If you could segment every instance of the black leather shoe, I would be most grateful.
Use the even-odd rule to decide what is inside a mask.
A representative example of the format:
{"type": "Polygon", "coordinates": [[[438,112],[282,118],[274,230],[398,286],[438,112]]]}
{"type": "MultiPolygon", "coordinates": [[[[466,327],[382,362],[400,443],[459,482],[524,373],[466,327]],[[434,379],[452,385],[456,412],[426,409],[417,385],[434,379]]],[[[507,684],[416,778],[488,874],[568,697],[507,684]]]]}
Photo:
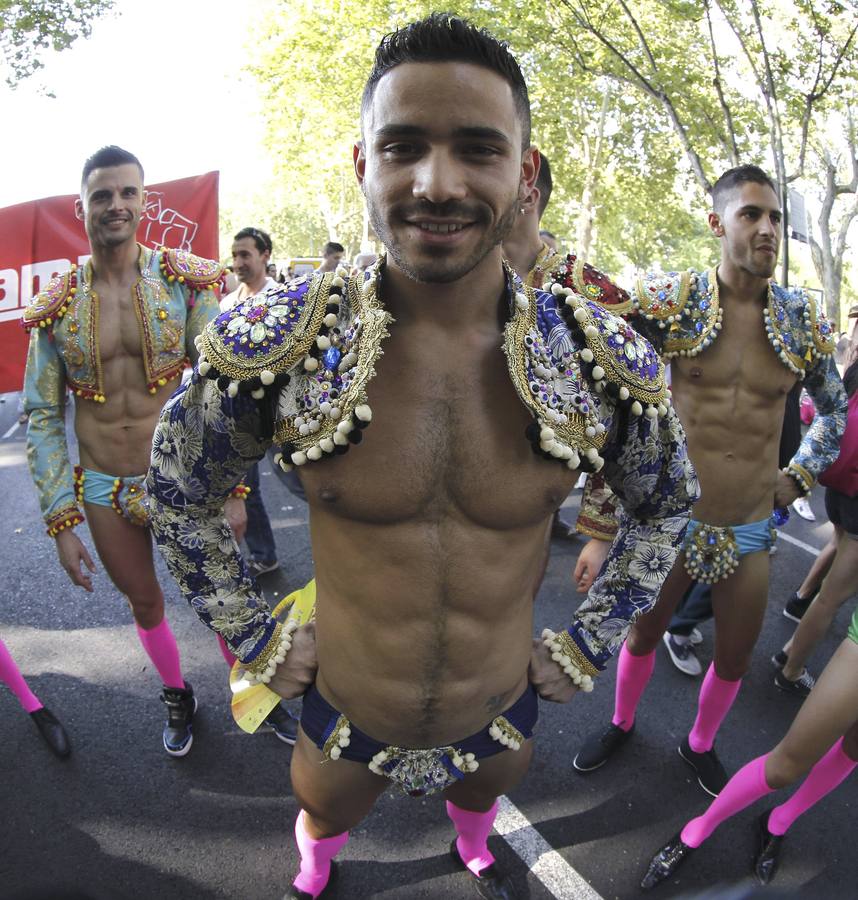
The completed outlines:
{"type": "Polygon", "coordinates": [[[681,834],[678,833],[654,856],[641,883],[641,889],[650,889],[674,875],[684,861],[693,853],[695,848],[690,847],[681,840],[681,834]]]}
{"type": "Polygon", "coordinates": [[[711,796],[716,797],[726,785],[729,779],[723,766],[715,753],[714,746],[708,751],[700,753],[693,751],[690,746],[687,736],[678,748],[679,754],[696,773],[700,786],[711,796]]]}
{"type": "Polygon", "coordinates": [[[754,862],[754,870],[761,884],[768,885],[774,877],[778,869],[781,849],[785,836],[772,834],[768,829],[768,819],[771,811],[767,810],[757,819],[757,850],[754,862]]]}
{"type": "Polygon", "coordinates": [[[520,897],[509,876],[498,867],[497,863],[493,863],[480,871],[479,875],[475,875],[463,862],[457,848],[457,842],[454,837],[450,847],[451,856],[458,866],[467,872],[479,896],[488,900],[515,900],[520,897]]]}
{"type": "Polygon", "coordinates": [[[65,758],[71,754],[71,746],[66,732],[62,725],[48,708],[43,707],[29,714],[48,746],[58,757],[65,758]]]}
{"type": "MultiPolygon", "coordinates": [[[[317,895],[318,900],[327,900],[333,896],[333,889],[338,876],[338,869],[336,861],[332,861],[329,877],[327,882],[321,893],[317,895]]],[[[284,896],[283,900],[313,900],[313,895],[308,892],[300,890],[293,884],[290,889],[284,896]]]]}

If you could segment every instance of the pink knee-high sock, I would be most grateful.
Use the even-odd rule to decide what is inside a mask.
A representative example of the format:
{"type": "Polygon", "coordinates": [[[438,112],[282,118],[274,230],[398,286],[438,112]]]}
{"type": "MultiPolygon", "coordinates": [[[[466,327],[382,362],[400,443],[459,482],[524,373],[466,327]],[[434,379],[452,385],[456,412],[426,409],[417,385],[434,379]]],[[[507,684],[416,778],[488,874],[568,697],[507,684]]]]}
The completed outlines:
{"type": "Polygon", "coordinates": [[[236,660],[235,655],[230,650],[222,636],[218,633],[217,639],[220,649],[225,660],[231,669],[236,660]]]}
{"type": "Polygon", "coordinates": [[[310,894],[315,898],[323,891],[330,877],[331,861],[347,842],[350,835],[347,831],[328,838],[314,839],[307,832],[303,821],[304,813],[301,809],[296,820],[295,831],[296,840],[300,855],[300,870],[293,883],[296,888],[310,894]]]}
{"type": "Polygon", "coordinates": [[[465,810],[448,801],[446,803],[447,814],[453,822],[458,836],[456,844],[461,860],[473,874],[478,875],[483,870],[493,864],[495,860],[487,846],[487,840],[497,814],[498,806],[497,800],[487,812],[477,812],[465,810]]]}
{"type": "Polygon", "coordinates": [[[184,689],[185,685],[181,670],[179,651],[173,634],[165,617],[156,627],[148,630],[144,629],[138,624],[137,631],[140,641],[166,687],[184,689]]]}
{"type": "Polygon", "coordinates": [[[758,799],[772,792],[765,779],[765,762],[767,755],[756,758],[748,763],[735,774],[720,793],[712,802],[704,814],[687,822],[681,833],[681,840],[690,847],[699,847],[723,821],[742,810],[758,799]]]}
{"type": "Polygon", "coordinates": [[[0,640],[0,678],[13,692],[27,713],[32,713],[44,706],[30,689],[11,655],[2,640],[0,640]]]}
{"type": "Polygon", "coordinates": [[[713,662],[708,669],[699,693],[697,717],[688,738],[691,749],[697,753],[707,752],[712,748],[717,731],[732,706],[741,685],[741,679],[736,681],[727,681],[718,677],[713,662]]]}
{"type": "Polygon", "coordinates": [[[656,651],[640,656],[632,655],[625,642],[619,654],[615,692],[615,710],[612,723],[626,731],[630,730],[634,723],[636,707],[652,675],[655,664],[656,651]]]}
{"type": "Polygon", "coordinates": [[[852,771],[858,763],[847,756],[843,749],[843,737],[833,745],[822,759],[815,765],[797,791],[784,803],[774,808],[769,817],[768,824],[769,832],[783,836],[797,818],[840,784],[852,771]]]}

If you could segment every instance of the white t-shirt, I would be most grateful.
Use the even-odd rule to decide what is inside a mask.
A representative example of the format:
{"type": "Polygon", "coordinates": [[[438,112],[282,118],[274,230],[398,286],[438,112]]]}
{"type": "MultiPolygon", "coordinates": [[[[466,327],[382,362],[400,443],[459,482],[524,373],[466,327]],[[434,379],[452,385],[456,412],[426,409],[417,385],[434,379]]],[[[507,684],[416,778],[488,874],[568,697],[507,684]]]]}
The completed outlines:
{"type": "Polygon", "coordinates": [[[269,276],[266,280],[259,292],[242,294],[242,290],[246,287],[242,284],[239,288],[223,297],[220,302],[220,312],[226,312],[239,302],[271,288],[280,286],[275,280],[269,276]]]}

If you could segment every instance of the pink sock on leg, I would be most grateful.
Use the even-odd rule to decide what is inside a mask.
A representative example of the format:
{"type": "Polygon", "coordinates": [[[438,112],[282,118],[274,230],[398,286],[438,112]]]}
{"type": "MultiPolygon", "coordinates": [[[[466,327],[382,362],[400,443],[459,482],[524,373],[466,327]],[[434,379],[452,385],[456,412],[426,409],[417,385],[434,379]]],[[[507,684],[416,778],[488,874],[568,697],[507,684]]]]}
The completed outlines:
{"type": "Polygon", "coordinates": [[[632,655],[624,642],[619,655],[615,693],[615,710],[612,723],[628,732],[634,724],[636,707],[653,673],[655,662],[655,651],[641,656],[632,655]]]}
{"type": "Polygon", "coordinates": [[[297,889],[309,893],[315,898],[323,891],[330,877],[331,861],[348,841],[349,833],[345,832],[328,838],[314,839],[307,832],[303,821],[304,813],[301,809],[296,820],[295,829],[296,840],[300,855],[300,870],[293,883],[297,889]]]}
{"type": "Polygon", "coordinates": [[[43,707],[43,705],[29,687],[15,662],[4,643],[0,639],[0,678],[12,691],[27,713],[31,713],[43,707]]]}
{"type": "Polygon", "coordinates": [[[447,800],[446,807],[448,816],[453,822],[458,836],[456,844],[461,860],[473,874],[478,875],[484,869],[493,864],[495,860],[487,846],[487,838],[492,829],[498,808],[497,800],[487,812],[477,812],[465,810],[447,800]]]}
{"type": "Polygon", "coordinates": [[[690,847],[699,847],[723,821],[745,808],[758,799],[772,792],[765,779],[765,762],[767,755],[756,758],[748,763],[735,774],[720,793],[712,802],[704,814],[688,822],[681,832],[681,840],[690,847]]]}
{"type": "Polygon", "coordinates": [[[826,754],[812,769],[796,792],[784,803],[774,808],[769,816],[768,828],[771,833],[783,836],[797,818],[840,784],[852,771],[858,763],[847,756],[843,749],[843,737],[830,748],[826,754]]]}
{"type": "Polygon", "coordinates": [[[699,693],[697,717],[688,738],[690,748],[697,753],[704,753],[711,750],[717,732],[735,700],[741,685],[741,679],[736,681],[727,681],[717,676],[713,662],[708,669],[699,693]]]}
{"type": "Polygon", "coordinates": [[[231,651],[222,636],[218,633],[217,638],[218,644],[224,658],[229,667],[231,668],[237,659],[231,651]]]}
{"type": "Polygon", "coordinates": [[[170,688],[185,689],[185,684],[181,670],[179,653],[175,638],[165,617],[156,627],[148,630],[144,629],[138,624],[137,631],[141,643],[160,676],[164,685],[170,688]]]}

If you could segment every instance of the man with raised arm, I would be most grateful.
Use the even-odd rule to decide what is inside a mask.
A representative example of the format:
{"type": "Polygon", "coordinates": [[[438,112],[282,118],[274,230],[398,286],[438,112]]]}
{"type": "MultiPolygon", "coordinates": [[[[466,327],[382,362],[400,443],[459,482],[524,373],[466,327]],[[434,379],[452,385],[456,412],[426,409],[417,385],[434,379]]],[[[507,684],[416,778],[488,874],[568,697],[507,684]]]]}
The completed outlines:
{"type": "Polygon", "coordinates": [[[663,585],[655,608],[637,619],[619,656],[614,716],[609,727],[589,737],[572,762],[577,771],[590,772],[602,766],[632,735],[638,702],[653,672],[656,649],[678,603],[693,580],[711,584],[716,633],[714,660],[701,685],[696,720],[678,750],[706,792],[717,796],[728,777],[714,750],[714,739],[738,692],[761,628],[768,595],[769,551],[773,538],[772,509],[788,507],[796,497],[810,490],[817,476],[836,458],[848,404],[833,358],[834,342],[831,328],[811,298],[788,292],[772,282],[781,236],[781,210],[773,181],[759,167],[747,165],[726,171],[714,185],[708,225],[722,247],[718,269],[698,274],[691,272],[643,275],[637,280],[633,293],[635,327],[649,336],[671,363],[672,389],[677,411],[686,430],[691,458],[699,475],[702,493],[683,544],[683,551],[663,585]],[[789,465],[778,470],[778,451],[786,396],[800,379],[816,402],[818,416],[789,465]]]}
{"type": "Polygon", "coordinates": [[[113,583],[130,603],[140,641],[165,685],[161,698],[169,710],[162,741],[168,755],[183,756],[190,750],[196,701],[191,687],[183,678],[177,644],[164,614],[164,597],[155,572],[143,482],[149,462],[152,435],[162,406],[177,385],[188,358],[196,359],[194,340],[219,310],[214,288],[223,274],[220,264],[180,251],[147,249],[136,242],[136,231],[145,205],[142,167],[135,155],[111,145],[98,151],[85,162],[75,214],[84,224],[92,253],[90,261],[55,278],[24,312],[23,324],[31,333],[24,388],[25,408],[29,415],[26,452],[49,536],[55,539],[60,562],[74,584],[92,592],[93,561],[73,528],[84,521],[83,506],[97,553],[113,583]],[[65,412],[67,390],[75,395],[75,428],[81,463],[72,470],[66,441],[65,412]]]}
{"type": "Polygon", "coordinates": [[[538,172],[526,85],[506,46],[455,16],[435,14],[383,38],[362,98],[362,139],[353,154],[373,228],[388,250],[364,281],[324,273],[265,293],[219,317],[202,336],[200,362],[191,384],[169,401],[155,436],[149,480],[157,539],[195,611],[225,638],[249,672],[286,698],[307,691],[290,774],[300,810],[295,831],[301,860],[289,898],[318,897],[328,882],[334,856],[392,779],[411,795],[443,790],[457,834],[451,851],[485,897],[515,897],[513,884],[496,865],[486,845],[500,796],[519,782],[530,762],[538,696],[563,703],[604,668],[635,615],[647,609],[675,557],[698,488],[677,417],[669,405],[661,366],[650,346],[620,321],[572,290],[551,294],[528,288],[502,261],[501,244],[538,172]],[[315,625],[295,630],[274,620],[242,566],[218,506],[244,471],[273,443],[281,447],[283,466],[298,466],[309,505],[317,597],[315,625]],[[533,640],[533,606],[551,516],[582,470],[602,467],[624,503],[618,535],[604,569],[568,629],[533,640]],[[633,357],[617,344],[617,334],[634,347],[633,357]]]}

